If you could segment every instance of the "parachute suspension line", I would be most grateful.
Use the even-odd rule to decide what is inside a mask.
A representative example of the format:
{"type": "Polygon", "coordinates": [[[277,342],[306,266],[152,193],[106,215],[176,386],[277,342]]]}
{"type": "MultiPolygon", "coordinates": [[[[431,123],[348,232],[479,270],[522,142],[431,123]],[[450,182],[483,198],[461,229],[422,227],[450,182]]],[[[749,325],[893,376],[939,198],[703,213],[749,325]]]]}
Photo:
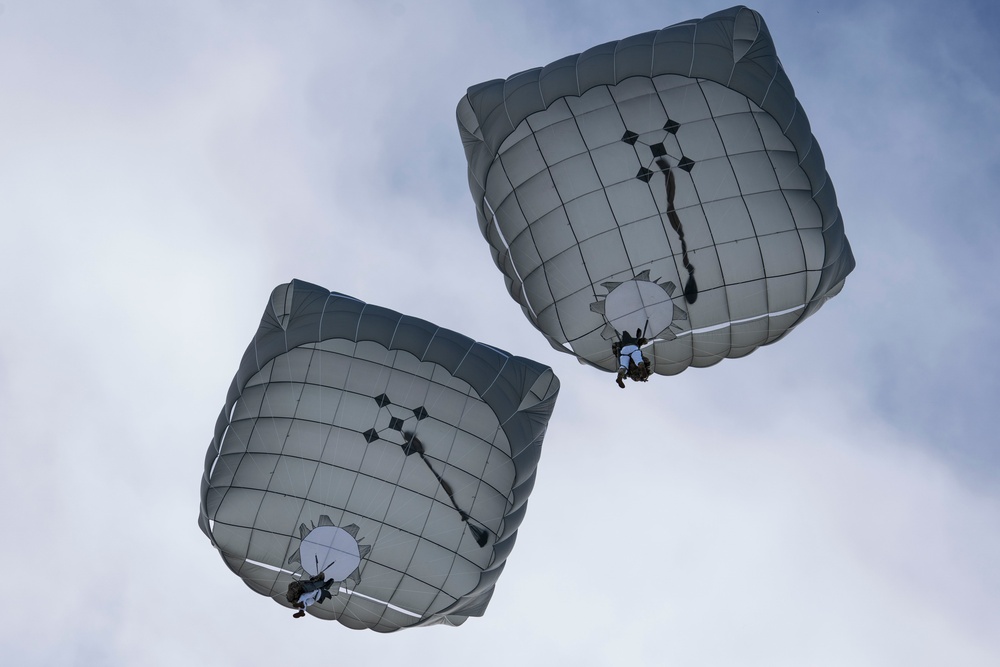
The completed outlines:
{"type": "Polygon", "coordinates": [[[684,288],[684,296],[688,304],[693,304],[698,298],[698,288],[694,276],[695,269],[689,258],[683,227],[674,205],[674,199],[676,186],[673,171],[664,157],[658,157],[655,162],[665,174],[667,203],[667,216],[672,227],[677,233],[681,243],[682,261],[689,275],[684,288]]]}
{"type": "MultiPolygon", "coordinates": [[[[649,324],[649,319],[647,318],[642,328],[640,338],[646,338],[647,329],[649,324]]],[[[615,334],[617,337],[619,343],[623,342],[622,339],[622,333],[615,329],[614,330],[615,334]]]]}

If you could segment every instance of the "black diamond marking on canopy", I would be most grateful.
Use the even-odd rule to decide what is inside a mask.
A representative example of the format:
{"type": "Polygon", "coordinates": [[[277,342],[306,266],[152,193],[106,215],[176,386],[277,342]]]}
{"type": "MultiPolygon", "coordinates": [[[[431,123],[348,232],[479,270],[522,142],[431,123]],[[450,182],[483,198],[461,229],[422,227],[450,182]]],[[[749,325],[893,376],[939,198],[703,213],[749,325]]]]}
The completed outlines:
{"type": "Polygon", "coordinates": [[[690,173],[696,163],[688,157],[684,156],[680,160],[678,164],[679,167],[690,173]]]}
{"type": "Polygon", "coordinates": [[[362,433],[364,437],[369,444],[379,439],[379,436],[375,429],[370,429],[362,433]]]}
{"type": "MultiPolygon", "coordinates": [[[[669,149],[665,140],[667,135],[676,133],[681,124],[668,118],[662,129],[642,135],[627,129],[622,137],[622,141],[631,145],[637,149],[637,156],[642,160],[641,154],[643,151],[638,150],[639,144],[648,148],[651,161],[640,168],[636,174],[636,178],[646,183],[650,183],[654,174],[658,172],[666,172],[670,169],[668,159],[669,149]],[[657,137],[661,141],[656,141],[657,137]]],[[[694,163],[685,157],[678,161],[678,166],[690,171],[694,163]]]]}
{"type": "Polygon", "coordinates": [[[426,408],[422,405],[415,408],[411,408],[392,402],[385,392],[372,398],[380,408],[375,427],[372,430],[373,436],[367,436],[370,443],[375,439],[387,439],[392,442],[396,442],[397,437],[389,435],[389,431],[401,432],[412,429],[416,423],[430,416],[426,408]]]}

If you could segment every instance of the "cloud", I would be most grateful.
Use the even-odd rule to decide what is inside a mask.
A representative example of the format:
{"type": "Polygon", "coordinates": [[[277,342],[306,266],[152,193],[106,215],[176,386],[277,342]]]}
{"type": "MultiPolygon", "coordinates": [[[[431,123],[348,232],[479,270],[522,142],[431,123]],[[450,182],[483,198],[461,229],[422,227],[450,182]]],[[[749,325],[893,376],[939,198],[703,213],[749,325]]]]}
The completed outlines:
{"type": "Polygon", "coordinates": [[[439,664],[537,662],[715,665],[988,665],[1000,656],[993,630],[999,621],[997,455],[989,418],[997,391],[991,333],[997,321],[988,192],[996,177],[995,142],[974,127],[989,127],[995,103],[989,70],[965,65],[993,48],[967,12],[951,15],[961,37],[934,41],[930,51],[902,38],[927,15],[890,2],[865,10],[892,23],[859,20],[858,9],[765,2],[762,10],[824,150],[860,265],[842,293],[785,340],[748,357],[619,391],[611,378],[549,348],[507,295],[476,227],[453,110],[467,85],[553,60],[587,46],[706,13],[694,3],[668,8],[640,1],[617,6],[592,4],[574,14],[561,5],[304,4],[189,3],[151,9],[9,4],[0,19],[0,86],[9,91],[0,109],[0,172],[5,236],[0,248],[0,447],[0,516],[11,537],[0,561],[11,575],[0,649],[20,664],[156,664],[282,660],[298,642],[320,642],[333,659],[389,662],[433,654],[439,664]],[[195,524],[204,452],[233,374],[274,286],[295,276],[405,312],[552,365],[564,383],[524,524],[487,615],[457,628],[427,628],[384,637],[288,616],[287,611],[248,590],[223,564],[195,524]],[[55,574],[55,600],[39,594],[38,581],[55,574]]]}

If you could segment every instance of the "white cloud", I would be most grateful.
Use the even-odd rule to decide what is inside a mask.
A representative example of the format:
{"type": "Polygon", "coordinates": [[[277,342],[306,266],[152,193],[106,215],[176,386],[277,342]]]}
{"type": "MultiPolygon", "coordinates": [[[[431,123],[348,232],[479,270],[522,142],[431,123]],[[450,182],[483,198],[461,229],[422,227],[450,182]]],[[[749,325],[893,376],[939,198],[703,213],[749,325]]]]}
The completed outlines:
{"type": "MultiPolygon", "coordinates": [[[[800,40],[795,31],[858,39],[856,17],[832,3],[817,8],[767,1],[761,6],[826,154],[860,265],[842,294],[787,339],[750,357],[619,391],[612,379],[548,348],[508,297],[476,227],[453,110],[465,86],[553,60],[576,49],[715,10],[637,2],[621,7],[594,3],[573,15],[564,6],[380,5],[190,3],[152,10],[9,3],[0,23],[0,173],[4,240],[0,246],[0,448],[0,515],[8,535],[0,562],[11,573],[0,650],[21,664],[150,664],[285,660],[297,642],[322,641],[331,659],[386,662],[431,654],[437,663],[765,665],[988,665],[1000,659],[994,628],[999,618],[997,459],[989,416],[997,393],[990,337],[999,313],[989,285],[996,232],[987,224],[989,184],[996,180],[995,145],[948,114],[986,119],[994,104],[988,73],[964,84],[968,100],[935,98],[933,57],[910,69],[913,45],[891,39],[866,42],[847,62],[879,64],[863,78],[832,66],[844,57],[835,39],[800,40]],[[295,276],[429,320],[553,366],[564,382],[527,517],[487,615],[456,629],[431,627],[382,637],[303,619],[251,592],[228,571],[195,525],[202,460],[226,390],[272,287],[295,276]],[[864,112],[858,129],[843,112],[873,105],[918,105],[919,114],[864,112]],[[38,581],[52,574],[60,586],[38,598],[38,581]]],[[[948,51],[941,73],[960,71],[970,48],[948,51]]],[[[910,7],[888,3],[871,10],[878,16],[906,17],[910,7]]]]}

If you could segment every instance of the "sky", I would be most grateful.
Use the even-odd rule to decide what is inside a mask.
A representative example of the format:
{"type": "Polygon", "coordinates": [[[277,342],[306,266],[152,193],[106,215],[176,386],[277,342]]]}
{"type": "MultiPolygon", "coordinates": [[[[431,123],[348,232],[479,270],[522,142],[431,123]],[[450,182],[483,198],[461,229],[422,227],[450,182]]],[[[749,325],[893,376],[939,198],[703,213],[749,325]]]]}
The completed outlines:
{"type": "Polygon", "coordinates": [[[10,0],[0,5],[0,515],[7,594],[0,608],[0,656],[17,665],[285,664],[302,650],[321,663],[475,665],[533,664],[727,666],[1000,665],[1000,448],[996,432],[1000,295],[993,283],[1000,239],[992,196],[1000,179],[1000,49],[993,33],[1000,11],[985,0],[760,1],[750,5],[762,13],[824,155],[858,265],[841,294],[785,339],[748,357],[627,388],[549,347],[508,296],[477,227],[454,110],[468,86],[541,65],[591,46],[711,13],[729,6],[689,0],[442,2],[180,0],[172,2],[10,0]],[[525,520],[486,614],[459,627],[420,628],[384,635],[303,618],[253,592],[228,570],[196,523],[205,455],[226,391],[274,287],[295,277],[424,319],[553,367],[562,383],[525,520]]]}

